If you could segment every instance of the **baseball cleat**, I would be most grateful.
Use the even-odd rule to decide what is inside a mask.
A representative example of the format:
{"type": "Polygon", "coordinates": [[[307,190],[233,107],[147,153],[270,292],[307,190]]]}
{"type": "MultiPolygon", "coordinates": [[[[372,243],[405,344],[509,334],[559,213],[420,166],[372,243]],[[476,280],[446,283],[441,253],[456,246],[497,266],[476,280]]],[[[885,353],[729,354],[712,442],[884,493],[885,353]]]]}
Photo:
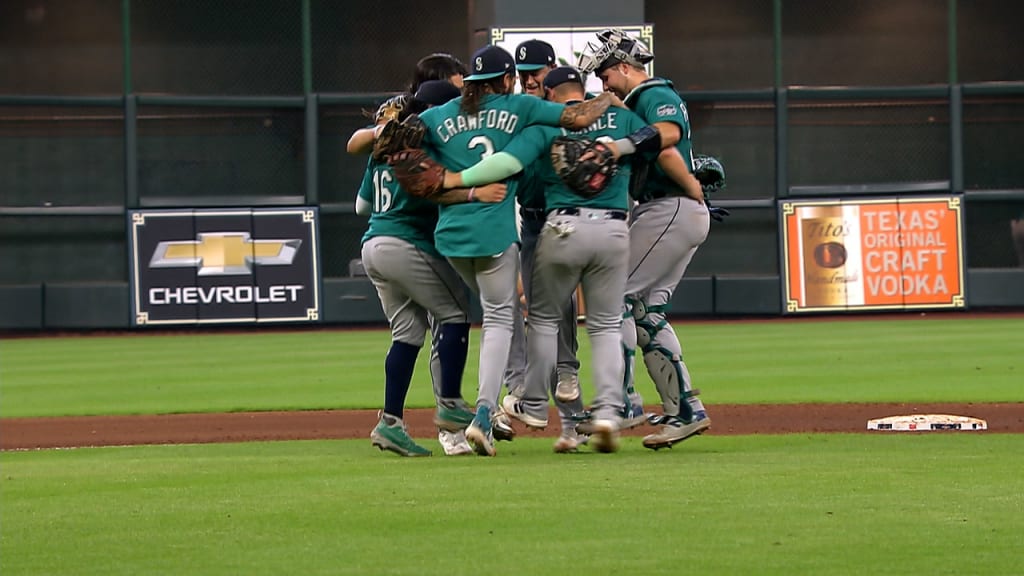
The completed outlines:
{"type": "Polygon", "coordinates": [[[438,434],[438,439],[446,455],[451,456],[464,455],[473,453],[473,449],[467,441],[464,431],[453,432],[444,430],[440,430],[438,434]]]}
{"type": "Polygon", "coordinates": [[[454,432],[464,430],[472,422],[475,415],[471,407],[461,398],[455,399],[442,399],[438,404],[433,422],[439,429],[454,432]]]}
{"type": "Polygon", "coordinates": [[[483,456],[494,456],[496,453],[493,443],[493,439],[490,413],[490,409],[485,406],[479,406],[475,417],[472,422],[466,430],[466,437],[477,454],[483,456]]]}
{"type": "Polygon", "coordinates": [[[661,448],[670,447],[693,436],[700,435],[711,427],[711,420],[704,411],[696,412],[691,422],[686,422],[675,416],[662,416],[658,421],[661,425],[660,432],[643,437],[643,445],[647,448],[657,450],[661,448]]]}
{"type": "Polygon", "coordinates": [[[578,451],[579,446],[586,444],[588,440],[588,436],[582,436],[578,434],[572,429],[563,430],[561,437],[557,439],[553,445],[553,451],[556,453],[573,453],[578,451]]]}
{"type": "Polygon", "coordinates": [[[404,422],[400,419],[385,413],[378,424],[370,433],[371,443],[382,451],[387,450],[406,457],[413,457],[432,456],[431,451],[416,444],[408,434],[404,422]]]}
{"type": "Polygon", "coordinates": [[[511,395],[506,395],[502,401],[502,410],[508,415],[518,420],[530,428],[541,430],[547,427],[546,409],[545,405],[545,416],[543,419],[529,414],[526,410],[525,402],[516,397],[511,395]]]}
{"type": "Polygon", "coordinates": [[[577,374],[571,374],[567,373],[559,376],[554,395],[557,400],[565,403],[577,400],[580,396],[580,388],[577,374]]]}
{"type": "MultiPolygon", "coordinates": [[[[624,410],[620,415],[620,419],[619,430],[626,430],[650,423],[651,419],[655,415],[644,413],[641,406],[633,406],[628,415],[624,410]]],[[[583,413],[572,417],[578,422],[575,429],[577,433],[587,435],[593,434],[594,430],[592,416],[588,410],[583,413]]]]}
{"type": "Polygon", "coordinates": [[[591,436],[589,444],[598,452],[609,453],[616,452],[619,448],[619,427],[615,421],[607,419],[597,419],[593,421],[594,432],[591,436]]]}
{"type": "Polygon", "coordinates": [[[497,441],[512,441],[517,434],[511,424],[509,416],[500,409],[491,417],[492,431],[493,438],[497,441]]]}

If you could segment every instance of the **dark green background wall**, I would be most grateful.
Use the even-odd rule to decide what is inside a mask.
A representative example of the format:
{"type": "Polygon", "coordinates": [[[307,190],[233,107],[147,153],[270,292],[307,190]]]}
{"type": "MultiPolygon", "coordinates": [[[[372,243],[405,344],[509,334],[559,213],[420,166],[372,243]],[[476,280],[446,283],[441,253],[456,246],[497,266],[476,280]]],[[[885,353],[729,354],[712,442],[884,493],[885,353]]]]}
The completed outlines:
{"type": "Polygon", "coordinates": [[[730,184],[717,198],[734,212],[698,252],[672,308],[683,313],[751,314],[779,312],[776,199],[807,187],[936,183],[964,196],[967,260],[971,270],[970,305],[1024,305],[1024,288],[1009,233],[1009,220],[1024,214],[1024,43],[1020,42],[1016,3],[994,0],[650,0],[632,3],[594,0],[582,16],[572,0],[468,0],[344,2],[329,0],[7,0],[0,4],[0,323],[0,327],[115,327],[128,325],[125,208],[320,204],[323,264],[328,321],[369,321],[344,304],[365,300],[363,280],[348,281],[349,261],[357,257],[365,220],[350,213],[365,161],[343,153],[344,141],[381,98],[406,86],[415,59],[438,50],[464,57],[487,40],[488,27],[653,22],[655,29],[656,72],[673,80],[689,102],[696,149],[722,158],[730,184]]]}

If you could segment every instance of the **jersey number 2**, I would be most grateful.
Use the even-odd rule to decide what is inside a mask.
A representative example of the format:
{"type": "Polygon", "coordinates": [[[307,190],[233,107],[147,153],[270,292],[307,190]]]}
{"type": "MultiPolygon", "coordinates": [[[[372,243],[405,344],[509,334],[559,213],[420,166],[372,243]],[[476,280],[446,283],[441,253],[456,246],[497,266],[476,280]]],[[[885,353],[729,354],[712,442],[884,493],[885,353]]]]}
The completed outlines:
{"type": "Polygon", "coordinates": [[[468,149],[473,149],[481,147],[484,149],[480,154],[481,159],[488,157],[494,153],[494,147],[493,143],[489,137],[481,135],[477,135],[470,139],[467,145],[468,149]]]}

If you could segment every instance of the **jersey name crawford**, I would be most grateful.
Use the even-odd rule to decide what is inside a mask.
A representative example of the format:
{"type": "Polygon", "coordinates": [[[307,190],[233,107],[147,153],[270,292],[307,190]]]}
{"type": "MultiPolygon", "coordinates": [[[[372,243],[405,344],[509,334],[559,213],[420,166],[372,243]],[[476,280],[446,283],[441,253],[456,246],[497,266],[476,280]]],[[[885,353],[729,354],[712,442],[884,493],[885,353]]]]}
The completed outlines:
{"type": "Polygon", "coordinates": [[[441,141],[446,143],[453,137],[463,132],[481,129],[491,129],[513,134],[519,121],[518,115],[505,110],[491,110],[482,110],[476,115],[463,115],[447,118],[436,128],[436,132],[441,141]]]}

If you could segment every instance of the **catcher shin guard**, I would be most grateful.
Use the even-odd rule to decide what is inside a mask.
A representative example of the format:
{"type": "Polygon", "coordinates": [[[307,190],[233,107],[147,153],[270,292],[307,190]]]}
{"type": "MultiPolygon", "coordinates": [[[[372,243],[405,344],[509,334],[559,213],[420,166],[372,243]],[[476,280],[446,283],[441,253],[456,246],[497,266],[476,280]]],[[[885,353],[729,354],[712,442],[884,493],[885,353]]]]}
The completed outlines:
{"type": "Polygon", "coordinates": [[[654,315],[662,315],[667,305],[661,305],[648,307],[643,300],[633,300],[632,311],[636,323],[637,345],[642,350],[646,367],[661,397],[665,414],[674,415],[689,423],[693,417],[693,410],[688,400],[699,393],[691,388],[688,377],[683,367],[680,356],[659,345],[656,340],[657,334],[669,324],[663,317],[658,321],[654,315]]]}
{"type": "Polygon", "coordinates": [[[635,389],[633,373],[635,364],[635,350],[628,348],[624,343],[622,346],[624,361],[623,395],[624,401],[624,415],[633,415],[635,411],[643,412],[642,401],[636,402],[640,397],[635,389]]]}

